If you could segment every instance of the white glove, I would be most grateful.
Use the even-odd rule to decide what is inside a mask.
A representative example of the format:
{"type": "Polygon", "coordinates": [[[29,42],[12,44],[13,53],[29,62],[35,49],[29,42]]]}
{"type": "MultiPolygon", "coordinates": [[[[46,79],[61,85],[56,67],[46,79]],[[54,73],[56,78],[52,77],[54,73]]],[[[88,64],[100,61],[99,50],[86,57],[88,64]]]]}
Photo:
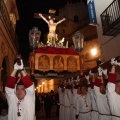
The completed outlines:
{"type": "Polygon", "coordinates": [[[86,80],[89,80],[89,75],[87,76],[85,75],[86,80]]]}
{"type": "Polygon", "coordinates": [[[16,62],[14,65],[14,70],[18,70],[18,66],[16,62]]]}
{"type": "Polygon", "coordinates": [[[22,70],[24,66],[23,63],[22,59],[21,61],[21,65],[17,65],[18,69],[18,70],[22,70]]]}
{"type": "Polygon", "coordinates": [[[102,70],[103,70],[100,66],[98,69],[98,75],[101,76],[102,76],[102,70]]]}
{"type": "Polygon", "coordinates": [[[112,66],[114,63],[115,58],[112,58],[110,63],[111,63],[112,66]]]}
{"type": "Polygon", "coordinates": [[[119,66],[120,66],[120,65],[119,61],[118,63],[116,59],[115,64],[119,66]]]}
{"type": "Polygon", "coordinates": [[[120,66],[120,63],[117,62],[117,65],[120,66]]]}
{"type": "Polygon", "coordinates": [[[107,69],[103,70],[102,69],[102,73],[105,75],[107,75],[107,69]]]}
{"type": "Polygon", "coordinates": [[[110,63],[112,64],[110,65],[115,65],[116,67],[117,63],[117,59],[115,62],[115,58],[112,58],[110,63]]]}
{"type": "Polygon", "coordinates": [[[89,75],[93,75],[95,74],[91,72],[91,69],[89,72],[89,75]]]}
{"type": "Polygon", "coordinates": [[[87,77],[85,74],[85,79],[86,79],[88,84],[90,84],[89,78],[89,74],[87,77]]]}

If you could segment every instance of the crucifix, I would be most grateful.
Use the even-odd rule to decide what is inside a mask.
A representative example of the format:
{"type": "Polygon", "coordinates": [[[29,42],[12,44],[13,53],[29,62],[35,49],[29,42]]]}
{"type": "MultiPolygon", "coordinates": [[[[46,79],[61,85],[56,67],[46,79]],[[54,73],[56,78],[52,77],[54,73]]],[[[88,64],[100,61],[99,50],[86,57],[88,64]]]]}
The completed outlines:
{"type": "Polygon", "coordinates": [[[34,17],[37,18],[42,18],[48,25],[49,30],[47,44],[49,44],[49,46],[55,46],[56,42],[58,39],[56,32],[56,29],[57,25],[66,20],[65,18],[62,19],[57,22],[54,22],[55,19],[59,17],[53,18],[51,17],[55,16],[55,12],[57,11],[53,10],[50,9],[49,12],[51,16],[47,17],[50,19],[47,20],[45,13],[44,15],[40,13],[39,14],[37,13],[34,14],[34,17]]]}

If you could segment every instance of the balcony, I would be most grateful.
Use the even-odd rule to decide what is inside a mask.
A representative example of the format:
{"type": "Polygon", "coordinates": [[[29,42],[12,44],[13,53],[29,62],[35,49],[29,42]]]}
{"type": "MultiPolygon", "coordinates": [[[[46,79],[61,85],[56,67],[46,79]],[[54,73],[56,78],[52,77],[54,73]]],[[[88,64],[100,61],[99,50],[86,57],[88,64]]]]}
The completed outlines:
{"type": "Polygon", "coordinates": [[[100,16],[101,18],[102,25],[103,31],[103,35],[111,36],[115,36],[119,34],[120,32],[120,0],[114,0],[104,11],[100,16]]]}

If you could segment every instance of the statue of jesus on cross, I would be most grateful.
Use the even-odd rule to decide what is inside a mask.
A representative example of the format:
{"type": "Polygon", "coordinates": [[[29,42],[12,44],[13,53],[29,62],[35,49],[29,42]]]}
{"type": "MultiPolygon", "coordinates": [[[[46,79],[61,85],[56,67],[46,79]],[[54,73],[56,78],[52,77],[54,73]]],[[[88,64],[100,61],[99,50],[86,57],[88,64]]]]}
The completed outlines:
{"type": "Polygon", "coordinates": [[[40,13],[39,12],[39,16],[47,23],[49,28],[48,39],[47,43],[50,43],[51,45],[55,45],[55,42],[59,39],[57,38],[56,29],[57,25],[66,20],[64,17],[62,20],[61,20],[55,23],[54,21],[55,20],[50,17],[49,16],[49,20],[48,20],[40,13]]]}

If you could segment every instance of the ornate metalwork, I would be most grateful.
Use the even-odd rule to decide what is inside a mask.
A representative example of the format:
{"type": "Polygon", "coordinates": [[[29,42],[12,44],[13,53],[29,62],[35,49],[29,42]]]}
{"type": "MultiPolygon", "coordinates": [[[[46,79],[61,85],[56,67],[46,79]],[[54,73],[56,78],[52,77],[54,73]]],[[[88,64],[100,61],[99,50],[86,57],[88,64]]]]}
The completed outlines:
{"type": "Polygon", "coordinates": [[[114,0],[104,11],[100,16],[101,18],[103,31],[103,35],[114,36],[118,35],[120,32],[120,28],[119,30],[120,26],[120,0],[114,0]]]}
{"type": "Polygon", "coordinates": [[[29,37],[30,47],[31,47],[33,51],[38,47],[39,41],[41,35],[41,31],[39,31],[37,27],[33,27],[33,29],[29,31],[29,37]]]}
{"type": "Polygon", "coordinates": [[[73,36],[73,42],[76,50],[79,54],[83,49],[83,47],[84,37],[78,30],[73,36]]]}

